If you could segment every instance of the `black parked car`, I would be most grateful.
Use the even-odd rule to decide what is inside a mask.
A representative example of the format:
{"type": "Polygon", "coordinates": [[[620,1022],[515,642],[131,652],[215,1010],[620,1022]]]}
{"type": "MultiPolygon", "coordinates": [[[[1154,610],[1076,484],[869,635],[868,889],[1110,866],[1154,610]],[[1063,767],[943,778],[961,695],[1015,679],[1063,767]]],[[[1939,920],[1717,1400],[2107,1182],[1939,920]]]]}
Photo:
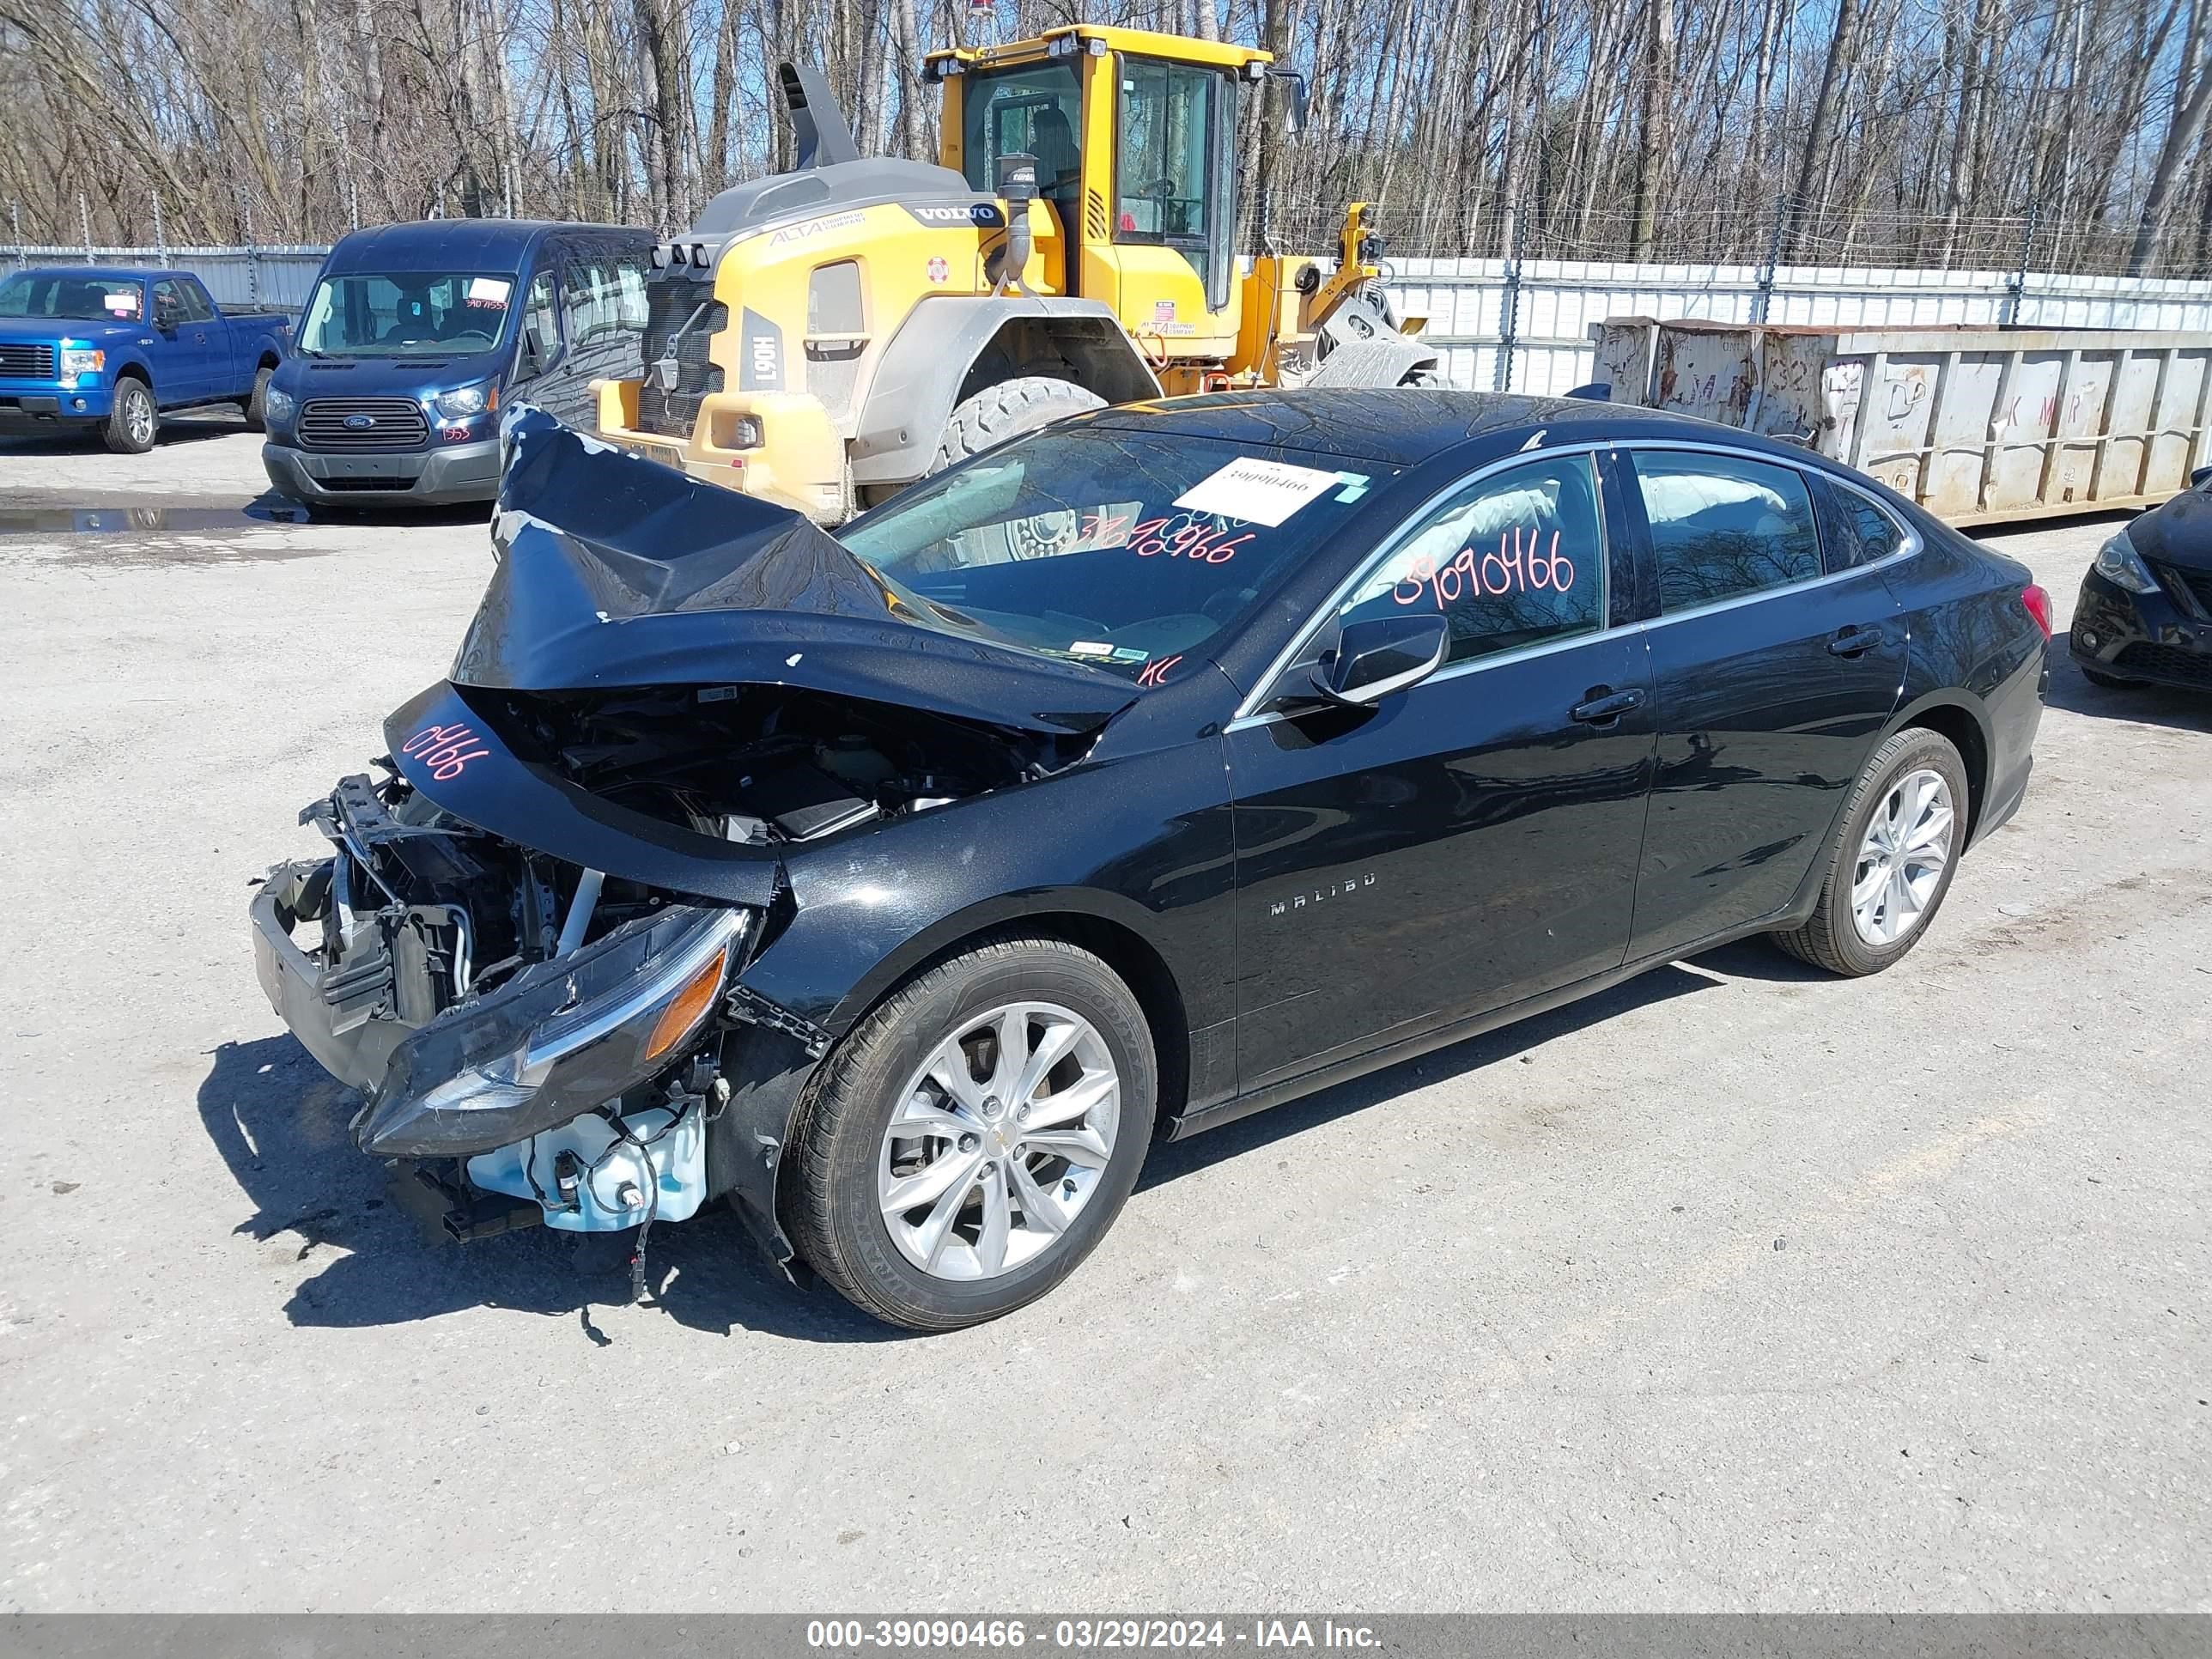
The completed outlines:
{"type": "Polygon", "coordinates": [[[2082,581],[2069,641],[2069,653],[2092,684],[2113,689],[2157,684],[2212,690],[2212,466],[2194,472],[2191,489],[2130,521],[2106,541],[2082,581]]]}
{"type": "Polygon", "coordinates": [[[1845,975],[1889,967],[1929,926],[1964,851],[2018,808],[2040,710],[2049,605],[2026,574],[1846,469],[1731,429],[1606,404],[1408,390],[1212,396],[1102,410],[1009,444],[917,486],[832,537],[794,516],[580,439],[533,412],[510,420],[497,570],[452,672],[387,721],[388,776],[350,778],[307,814],[335,845],[329,859],[277,866],[253,902],[262,982],[301,1042],[368,1098],[354,1133],[459,1237],[541,1221],[577,1231],[649,1227],[726,1194],[779,1262],[803,1261],[867,1310],[918,1329],[990,1318],[1045,1292],[1091,1249],[1131,1190],[1149,1141],[1185,1134],[1595,991],[1652,966],[1755,932],[1845,975]]]}

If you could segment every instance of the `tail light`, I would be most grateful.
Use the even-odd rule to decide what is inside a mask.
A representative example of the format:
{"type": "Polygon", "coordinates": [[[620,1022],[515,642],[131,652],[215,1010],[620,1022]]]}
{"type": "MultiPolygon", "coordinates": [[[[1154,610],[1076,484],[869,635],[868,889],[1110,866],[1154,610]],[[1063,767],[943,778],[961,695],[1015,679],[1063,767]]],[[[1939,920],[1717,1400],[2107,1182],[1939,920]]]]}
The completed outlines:
{"type": "Polygon", "coordinates": [[[2051,605],[2049,593],[2041,586],[2031,583],[2021,590],[2021,597],[2024,606],[2047,641],[2051,638],[2053,629],[2051,605]]]}

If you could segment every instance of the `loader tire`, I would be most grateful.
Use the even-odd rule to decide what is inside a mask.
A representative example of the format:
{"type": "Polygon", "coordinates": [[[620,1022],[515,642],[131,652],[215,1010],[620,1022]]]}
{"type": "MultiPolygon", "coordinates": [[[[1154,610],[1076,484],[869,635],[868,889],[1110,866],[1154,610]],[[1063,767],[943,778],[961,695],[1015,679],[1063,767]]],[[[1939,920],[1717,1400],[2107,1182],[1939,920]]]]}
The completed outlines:
{"type": "Polygon", "coordinates": [[[1105,399],[1066,380],[1030,375],[987,386],[956,406],[929,471],[933,473],[1018,436],[1031,432],[1068,416],[1105,406],[1105,399]]]}

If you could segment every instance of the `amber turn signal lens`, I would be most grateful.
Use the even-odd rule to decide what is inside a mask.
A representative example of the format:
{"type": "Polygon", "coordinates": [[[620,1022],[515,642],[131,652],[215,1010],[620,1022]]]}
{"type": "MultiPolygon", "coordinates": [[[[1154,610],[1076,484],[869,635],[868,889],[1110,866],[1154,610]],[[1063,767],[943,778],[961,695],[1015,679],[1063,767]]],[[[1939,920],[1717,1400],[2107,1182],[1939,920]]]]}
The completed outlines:
{"type": "Polygon", "coordinates": [[[645,1049],[645,1059],[656,1060],[692,1030],[706,1015],[722,981],[728,955],[726,948],[710,959],[671,1000],[656,1022],[645,1049]]]}

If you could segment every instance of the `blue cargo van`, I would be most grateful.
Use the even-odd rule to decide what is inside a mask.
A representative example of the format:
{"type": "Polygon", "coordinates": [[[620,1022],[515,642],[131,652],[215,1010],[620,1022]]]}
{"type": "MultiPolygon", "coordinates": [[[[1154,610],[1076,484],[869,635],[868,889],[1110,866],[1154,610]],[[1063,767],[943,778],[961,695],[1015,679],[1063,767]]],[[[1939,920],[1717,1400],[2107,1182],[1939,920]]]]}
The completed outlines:
{"type": "Polygon", "coordinates": [[[276,490],[308,506],[439,505],[492,500],[498,485],[498,410],[526,400],[586,431],[595,425],[594,380],[641,378],[652,234],[606,226],[505,221],[441,220],[355,231],[331,249],[304,307],[290,351],[265,391],[264,465],[276,490]]]}

